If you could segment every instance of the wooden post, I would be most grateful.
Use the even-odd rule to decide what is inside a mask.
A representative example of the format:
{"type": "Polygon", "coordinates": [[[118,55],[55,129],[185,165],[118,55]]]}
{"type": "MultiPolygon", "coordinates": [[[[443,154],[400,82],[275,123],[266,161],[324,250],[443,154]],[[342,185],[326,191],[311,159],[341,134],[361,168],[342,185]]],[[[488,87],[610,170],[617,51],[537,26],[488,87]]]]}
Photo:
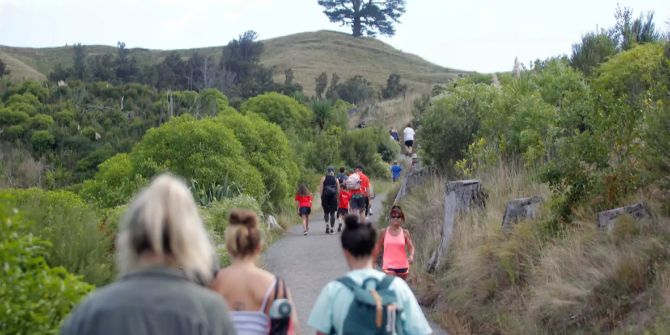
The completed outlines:
{"type": "Polygon", "coordinates": [[[521,219],[530,218],[535,218],[540,205],[542,201],[542,197],[535,196],[534,197],[522,198],[513,200],[508,202],[506,208],[502,223],[503,229],[510,228],[521,219]]]}
{"type": "Polygon", "coordinates": [[[632,205],[613,209],[605,211],[598,213],[598,227],[601,229],[612,230],[615,224],[618,217],[624,214],[628,214],[639,220],[652,217],[652,214],[644,203],[637,203],[632,205]]]}
{"type": "Polygon", "coordinates": [[[441,233],[440,242],[427,263],[427,272],[433,272],[439,267],[442,256],[448,249],[453,229],[457,215],[467,212],[471,207],[475,206],[480,208],[485,206],[485,197],[481,188],[481,184],[480,180],[463,180],[448,182],[446,186],[445,209],[445,214],[441,233]]]}

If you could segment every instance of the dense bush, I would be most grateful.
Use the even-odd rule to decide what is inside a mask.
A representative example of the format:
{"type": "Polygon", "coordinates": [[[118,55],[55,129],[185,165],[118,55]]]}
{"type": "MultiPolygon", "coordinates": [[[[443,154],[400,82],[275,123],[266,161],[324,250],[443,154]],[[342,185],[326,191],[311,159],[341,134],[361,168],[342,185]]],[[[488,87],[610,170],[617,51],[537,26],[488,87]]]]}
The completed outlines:
{"type": "Polygon", "coordinates": [[[204,185],[222,184],[227,180],[237,183],[242,192],[260,198],[264,192],[262,178],[258,171],[242,156],[243,148],[233,131],[215,119],[209,118],[197,120],[190,116],[186,115],[174,119],[158,128],[150,129],[130,154],[130,158],[139,174],[147,179],[161,172],[170,171],[189,180],[194,179],[204,185]]]}
{"type": "Polygon", "coordinates": [[[430,108],[421,119],[422,126],[416,137],[421,144],[421,148],[425,153],[425,159],[443,169],[450,169],[456,161],[463,158],[469,145],[473,140],[479,130],[482,114],[492,107],[494,96],[493,88],[487,85],[479,84],[458,86],[444,94],[442,98],[435,100],[430,108]]]}
{"type": "Polygon", "coordinates": [[[265,193],[262,200],[267,200],[267,204],[277,206],[291,195],[298,178],[298,166],[292,159],[292,151],[286,136],[280,127],[256,115],[242,115],[236,112],[231,112],[223,115],[216,119],[234,132],[235,136],[243,145],[242,156],[259,171],[263,179],[265,193]]]}
{"type": "Polygon", "coordinates": [[[48,242],[29,233],[31,229],[23,215],[30,212],[19,211],[18,215],[13,213],[6,195],[0,195],[0,259],[4,265],[0,268],[0,295],[2,299],[0,306],[0,334],[56,334],[61,321],[69,314],[72,309],[93,287],[71,274],[62,267],[49,266],[45,260],[54,250],[48,242]]]}
{"type": "Polygon", "coordinates": [[[368,176],[373,177],[384,178],[389,176],[389,172],[387,163],[393,160],[397,156],[399,149],[395,143],[391,140],[389,135],[383,130],[379,128],[364,128],[350,131],[343,135],[341,141],[341,157],[347,166],[354,167],[360,164],[368,176]],[[382,153],[389,159],[385,162],[383,158],[382,153]]]}
{"type": "Polygon", "coordinates": [[[44,191],[40,189],[8,189],[1,192],[6,205],[19,209],[23,218],[32,223],[29,231],[40,238],[49,241],[53,247],[49,253],[44,256],[50,267],[62,266],[70,272],[82,275],[87,282],[97,285],[107,284],[113,277],[114,273],[112,255],[114,231],[107,231],[101,224],[100,216],[95,209],[88,205],[75,194],[65,191],[44,191]]]}
{"type": "Polygon", "coordinates": [[[132,163],[128,154],[118,154],[99,165],[99,170],[94,179],[86,180],[83,184],[80,194],[86,199],[95,203],[102,208],[108,208],[124,204],[128,201],[132,195],[139,187],[145,183],[146,179],[137,173],[132,163]]]}
{"type": "Polygon", "coordinates": [[[271,92],[251,98],[242,104],[241,109],[242,113],[256,113],[269,121],[280,125],[282,129],[286,130],[290,129],[295,130],[301,130],[307,128],[311,125],[313,115],[312,111],[292,98],[275,92],[271,92]]]}

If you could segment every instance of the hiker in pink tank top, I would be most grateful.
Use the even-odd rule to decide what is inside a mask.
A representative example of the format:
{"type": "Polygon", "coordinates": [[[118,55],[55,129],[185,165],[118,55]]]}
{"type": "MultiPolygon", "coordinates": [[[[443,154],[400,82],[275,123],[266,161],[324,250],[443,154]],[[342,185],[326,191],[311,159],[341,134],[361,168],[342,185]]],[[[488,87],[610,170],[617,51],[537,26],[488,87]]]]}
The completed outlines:
{"type": "Polygon", "coordinates": [[[383,271],[388,275],[394,275],[406,280],[408,275],[410,266],[413,262],[414,254],[414,248],[409,231],[401,227],[405,219],[400,206],[394,205],[391,210],[389,227],[385,229],[377,243],[374,255],[378,255],[383,248],[382,267],[383,271]]]}

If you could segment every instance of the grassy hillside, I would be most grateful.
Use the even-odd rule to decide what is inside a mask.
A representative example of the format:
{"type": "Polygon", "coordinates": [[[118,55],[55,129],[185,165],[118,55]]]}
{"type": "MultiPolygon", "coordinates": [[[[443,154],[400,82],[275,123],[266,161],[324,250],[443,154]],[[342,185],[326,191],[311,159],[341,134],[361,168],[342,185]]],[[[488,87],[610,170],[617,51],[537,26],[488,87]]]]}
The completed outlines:
{"type": "MultiPolygon", "coordinates": [[[[342,80],[360,74],[377,86],[383,86],[387,78],[392,72],[399,73],[409,87],[410,92],[425,91],[431,88],[434,84],[443,83],[457,75],[460,71],[448,69],[428,62],[415,55],[402,52],[378,40],[369,38],[353,38],[347,34],[329,31],[318,31],[297,34],[264,40],[265,48],[261,62],[267,66],[276,67],[276,81],[283,80],[283,70],[289,68],[293,69],[295,80],[303,86],[305,94],[314,95],[314,79],[322,72],[326,72],[330,75],[335,71],[342,80]]],[[[12,72],[10,77],[16,80],[29,79],[43,80],[59,63],[65,66],[72,66],[72,47],[36,48],[20,48],[0,46],[0,58],[7,64],[12,72]]],[[[173,50],[152,50],[137,48],[131,50],[131,54],[137,57],[139,64],[151,64],[159,61],[173,50]]],[[[221,47],[210,47],[206,48],[174,50],[186,58],[197,51],[206,56],[212,55],[218,58],[221,54],[221,47]]],[[[115,47],[109,46],[86,46],[88,55],[117,52],[115,47]]]]}

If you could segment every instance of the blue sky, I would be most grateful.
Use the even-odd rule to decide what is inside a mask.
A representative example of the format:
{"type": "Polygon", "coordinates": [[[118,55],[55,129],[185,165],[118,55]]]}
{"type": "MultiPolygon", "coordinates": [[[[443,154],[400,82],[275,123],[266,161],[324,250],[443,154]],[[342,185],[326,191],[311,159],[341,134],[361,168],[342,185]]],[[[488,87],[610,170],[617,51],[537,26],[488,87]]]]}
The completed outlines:
{"type": "MultiPolygon", "coordinates": [[[[41,47],[70,45],[74,43],[116,45],[116,41],[124,41],[128,47],[141,47],[159,49],[173,49],[224,45],[244,31],[253,29],[264,39],[300,32],[326,29],[348,32],[348,28],[328,21],[315,0],[0,0],[0,45],[41,47]]],[[[460,1],[438,0],[407,0],[407,11],[397,28],[397,36],[381,39],[403,51],[416,54],[432,62],[447,67],[485,72],[511,70],[515,56],[524,63],[553,56],[570,53],[571,45],[579,40],[582,35],[599,27],[610,27],[614,22],[614,13],[617,3],[633,8],[637,17],[641,11],[655,11],[657,27],[666,33],[669,29],[670,13],[670,0],[563,0],[559,1],[527,0],[480,0],[460,1]]]]}

